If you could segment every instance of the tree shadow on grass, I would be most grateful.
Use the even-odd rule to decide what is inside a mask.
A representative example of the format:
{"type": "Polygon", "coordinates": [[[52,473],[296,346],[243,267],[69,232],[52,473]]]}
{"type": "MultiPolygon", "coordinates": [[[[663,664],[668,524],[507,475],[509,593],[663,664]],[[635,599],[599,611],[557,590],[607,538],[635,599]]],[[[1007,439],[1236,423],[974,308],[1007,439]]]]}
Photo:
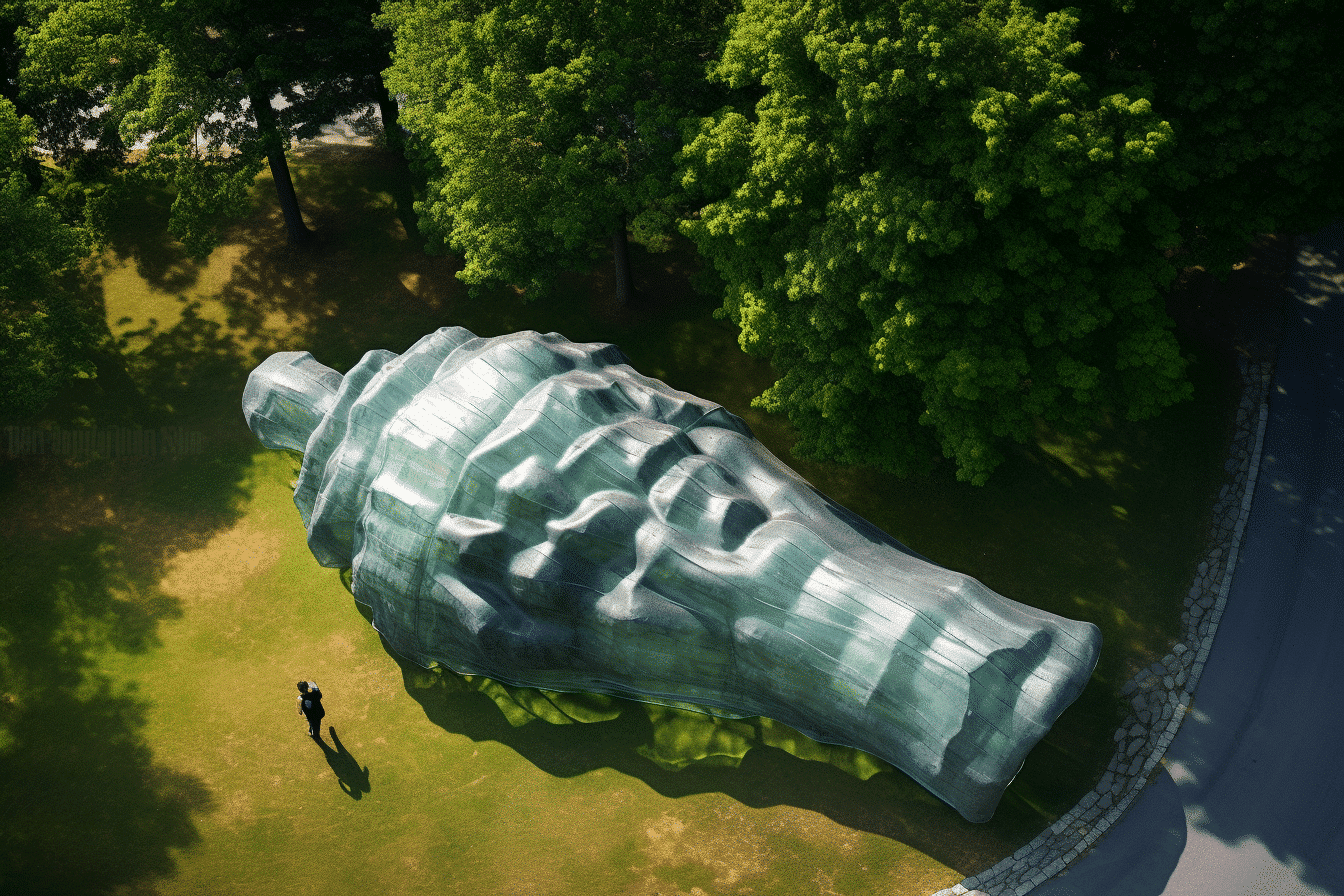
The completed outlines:
{"type": "Polygon", "coordinates": [[[318,167],[295,165],[296,184],[304,198],[305,215],[315,231],[311,246],[298,251],[283,244],[280,214],[264,179],[258,182],[256,217],[231,233],[229,240],[238,253],[230,279],[215,297],[227,315],[227,326],[254,349],[257,362],[274,350],[309,350],[322,362],[339,370],[349,369],[365,352],[378,347],[400,352],[431,330],[453,322],[448,307],[466,296],[454,275],[460,266],[453,258],[424,256],[418,240],[407,236],[394,201],[406,176],[391,157],[366,153],[356,162],[337,159],[318,167]]]}
{"type": "MultiPolygon", "coordinates": [[[[88,503],[61,508],[50,526],[31,527],[8,517],[0,561],[6,570],[9,599],[0,603],[0,844],[0,891],[30,894],[73,894],[102,892],[124,885],[137,885],[173,872],[172,850],[190,847],[199,839],[193,817],[212,808],[213,800],[201,780],[156,762],[142,734],[147,706],[133,686],[115,681],[99,669],[98,658],[105,651],[140,653],[157,645],[157,623],[182,614],[178,602],[158,592],[153,574],[142,567],[144,552],[124,550],[131,534],[97,513],[80,523],[72,518],[94,509],[88,503]]],[[[32,478],[60,479],[60,471],[44,470],[32,478]]],[[[8,488],[3,501],[9,511],[14,494],[8,488]]]]}
{"type": "Polygon", "coordinates": [[[223,450],[195,457],[102,459],[16,458],[4,462],[5,482],[0,488],[0,563],[6,571],[7,597],[0,601],[0,844],[0,891],[27,894],[104,892],[120,886],[143,886],[174,871],[173,852],[198,842],[194,819],[215,805],[200,779],[157,762],[143,733],[148,707],[132,685],[111,677],[101,670],[101,658],[114,653],[139,654],[157,647],[159,623],[182,616],[183,604],[158,589],[168,560],[178,551],[198,547],[234,520],[243,456],[223,450]]]}
{"type": "Polygon", "coordinates": [[[296,184],[315,235],[311,247],[298,251],[283,244],[281,217],[264,177],[257,183],[258,216],[229,236],[239,252],[230,278],[217,297],[227,313],[228,326],[251,344],[265,345],[266,351],[307,350],[325,364],[343,372],[366,352],[379,347],[399,353],[440,326],[461,325],[484,337],[528,329],[559,332],[574,341],[615,341],[633,357],[664,353],[665,323],[692,315],[709,320],[716,302],[693,293],[688,280],[697,263],[691,243],[680,239],[669,253],[652,253],[632,244],[631,258],[640,297],[629,308],[612,310],[605,298],[610,274],[563,275],[553,297],[533,303],[509,286],[472,291],[454,276],[462,269],[460,258],[424,255],[418,235],[407,229],[403,204],[410,192],[410,175],[394,155],[367,150],[359,152],[306,154],[295,167],[296,184]]]}
{"type": "Polygon", "coordinates": [[[305,208],[329,209],[332,204],[330,194],[322,190],[322,185],[313,181],[318,171],[344,170],[344,182],[362,190],[369,189],[390,197],[396,221],[400,226],[399,237],[404,238],[412,252],[422,253],[427,243],[417,228],[419,218],[414,209],[415,196],[425,190],[425,181],[412,168],[405,154],[379,146],[352,146],[311,144],[303,147],[292,155],[292,167],[299,171],[298,185],[305,193],[301,200],[305,208]]]}
{"type": "MultiPolygon", "coordinates": [[[[202,780],[158,762],[144,732],[149,707],[131,683],[107,673],[104,659],[156,649],[160,624],[190,610],[159,587],[172,557],[197,548],[235,523],[248,496],[247,474],[254,450],[236,404],[252,360],[241,345],[189,307],[176,325],[142,330],[134,342],[106,346],[97,378],[78,381],[52,406],[53,421],[63,430],[85,433],[134,430],[154,437],[133,442],[88,444],[78,453],[0,458],[0,559],[6,572],[7,595],[0,599],[0,893],[104,893],[124,886],[145,892],[175,868],[174,850],[188,849],[199,840],[195,819],[215,806],[202,780]],[[176,441],[158,438],[169,431],[187,437],[176,441]]],[[[90,301],[102,308],[101,284],[95,276],[84,283],[90,301]]]]}
{"type": "Polygon", "coordinates": [[[173,197],[168,190],[149,183],[138,183],[133,191],[128,189],[118,199],[115,227],[109,228],[107,247],[118,262],[133,262],[137,274],[154,288],[167,292],[178,292],[191,288],[198,280],[200,268],[190,257],[180,242],[167,231],[173,197]]]}
{"type": "Polygon", "coordinates": [[[251,351],[219,323],[201,314],[202,302],[183,300],[180,320],[166,329],[155,324],[123,335],[118,341],[127,372],[139,391],[143,419],[149,425],[178,425],[211,432],[214,437],[241,436],[246,432],[241,413],[241,395],[255,358],[251,351]]]}

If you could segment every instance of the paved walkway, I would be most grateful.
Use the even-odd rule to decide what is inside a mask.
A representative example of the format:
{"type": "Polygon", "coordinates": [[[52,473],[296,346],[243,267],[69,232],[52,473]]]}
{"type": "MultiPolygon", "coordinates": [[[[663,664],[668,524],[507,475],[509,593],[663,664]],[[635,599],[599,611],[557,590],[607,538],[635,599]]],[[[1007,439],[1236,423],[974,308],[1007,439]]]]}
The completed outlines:
{"type": "Polygon", "coordinates": [[[1227,604],[1191,710],[1167,752],[1161,773],[1095,848],[1061,876],[1031,890],[1035,896],[1207,896],[1344,896],[1344,599],[1344,223],[1301,241],[1292,281],[1294,294],[1271,391],[1259,479],[1227,604]]]}

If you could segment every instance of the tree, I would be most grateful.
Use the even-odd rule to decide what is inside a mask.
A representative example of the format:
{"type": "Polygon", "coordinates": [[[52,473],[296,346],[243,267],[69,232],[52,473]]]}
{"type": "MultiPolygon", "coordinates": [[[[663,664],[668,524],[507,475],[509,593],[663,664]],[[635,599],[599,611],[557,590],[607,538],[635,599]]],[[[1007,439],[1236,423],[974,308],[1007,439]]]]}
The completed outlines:
{"type": "Polygon", "coordinates": [[[371,26],[372,3],[343,0],[317,4],[290,0],[258,5],[229,0],[209,0],[188,4],[150,0],[76,0],[57,4],[25,37],[22,79],[31,90],[99,96],[105,103],[98,119],[114,128],[126,144],[145,141],[138,172],[169,181],[177,191],[169,227],[195,256],[204,256],[217,244],[222,226],[247,211],[249,186],[263,164],[270,166],[290,241],[302,246],[308,237],[285,155],[292,142],[316,135],[323,125],[375,99],[388,101],[377,74],[388,58],[389,41],[371,26]]]}
{"type": "Polygon", "coordinates": [[[22,0],[0,0],[0,96],[10,101],[12,105],[18,94],[18,66],[20,55],[16,39],[17,30],[25,22],[25,12],[22,0]]]}
{"type": "Polygon", "coordinates": [[[1163,253],[1179,246],[1178,216],[1153,187],[1171,174],[1173,131],[1143,96],[1098,90],[1069,66],[1083,48],[1073,39],[1078,20],[1067,11],[1038,16],[1017,1],[747,0],[712,76],[735,88],[760,87],[764,94],[751,110],[724,107],[701,122],[682,155],[683,184],[703,205],[683,227],[727,284],[724,311],[740,328],[743,349],[771,358],[780,378],[755,404],[790,416],[802,455],[848,463],[867,463],[903,475],[927,469],[939,452],[955,461],[958,478],[981,484],[1002,460],[1004,443],[1032,439],[1039,424],[1081,429],[1110,411],[1140,420],[1192,394],[1160,293],[1175,271],[1163,253]]]}
{"type": "Polygon", "coordinates": [[[1072,1],[1058,4],[1080,7],[1078,35],[1084,46],[1073,66],[1103,88],[1148,97],[1157,113],[1170,122],[1176,139],[1167,176],[1160,188],[1180,219],[1181,262],[1225,270],[1244,257],[1247,240],[1260,232],[1311,232],[1344,211],[1344,68],[1338,62],[1339,9],[1332,0],[1088,0],[1082,3],[1072,1]]]}
{"type": "Polygon", "coordinates": [[[8,421],[27,419],[39,413],[62,387],[78,376],[91,374],[94,366],[87,360],[99,334],[96,316],[57,280],[60,273],[74,266],[88,248],[83,232],[64,224],[43,197],[33,195],[23,168],[34,143],[36,129],[31,119],[18,117],[10,100],[0,97],[0,236],[0,377],[0,417],[8,421]]]}
{"type": "Polygon", "coordinates": [[[428,182],[428,197],[416,207],[424,229],[466,259],[459,278],[470,284],[505,282],[525,286],[532,299],[546,290],[559,270],[587,269],[601,241],[609,241],[615,258],[617,301],[624,301],[631,287],[626,250],[628,232],[654,250],[666,248],[685,204],[676,183],[674,157],[680,148],[682,119],[707,113],[722,101],[721,90],[705,82],[704,69],[723,32],[729,0],[615,0],[431,0],[388,3],[379,23],[393,32],[393,64],[386,74],[390,90],[405,97],[401,117],[420,145],[419,161],[428,182]]]}
{"type": "Polygon", "coordinates": [[[34,120],[42,148],[62,165],[69,165],[74,159],[96,155],[121,159],[124,149],[117,131],[100,112],[106,100],[106,91],[97,86],[87,89],[76,88],[69,81],[47,80],[24,82],[22,71],[25,61],[24,47],[28,34],[40,25],[58,6],[60,0],[12,0],[0,4],[0,65],[4,66],[0,80],[0,93],[14,104],[19,114],[34,120]]]}

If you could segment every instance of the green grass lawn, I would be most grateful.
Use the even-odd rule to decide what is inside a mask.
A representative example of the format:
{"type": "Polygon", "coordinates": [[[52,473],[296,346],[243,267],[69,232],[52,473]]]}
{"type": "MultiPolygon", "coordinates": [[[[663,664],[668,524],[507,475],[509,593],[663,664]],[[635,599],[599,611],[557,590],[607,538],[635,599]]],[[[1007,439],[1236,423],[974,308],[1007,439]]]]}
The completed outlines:
{"type": "Polygon", "coordinates": [[[94,459],[15,457],[0,463],[0,530],[7,589],[0,607],[0,892],[234,893],[711,894],[928,894],[985,868],[1025,843],[1094,786],[1111,754],[1125,678],[1165,653],[1179,634],[1179,610],[1203,544],[1230,428],[1235,386],[1223,361],[1198,353],[1192,371],[1198,399],[1142,426],[1117,422],[1079,440],[1044,432],[979,489],[955,482],[948,469],[920,482],[796,461],[786,424],[748,407],[770,381],[770,367],[739,352],[732,327],[708,317],[715,304],[689,289],[691,253],[633,254],[641,298],[628,310],[609,306],[607,271],[569,278],[556,298],[532,307],[507,289],[473,301],[454,277],[454,260],[422,255],[402,224],[410,193],[397,167],[375,152],[327,150],[296,165],[297,187],[319,242],[308,255],[287,249],[268,181],[258,181],[258,209],[203,266],[192,263],[164,235],[166,200],[144,197],[87,283],[122,344],[57,412],[87,425],[179,426],[198,435],[203,452],[191,456],[94,459]],[[652,736],[646,716],[588,725],[513,727],[483,694],[420,688],[415,669],[388,653],[334,573],[314,563],[290,498],[288,457],[260,450],[242,422],[239,401],[247,371],[270,351],[303,348],[340,370],[374,347],[401,351],[430,330],[453,323],[487,336],[527,328],[619,344],[640,371],[726,405],[818,488],[936,561],[975,576],[1005,596],[1102,627],[1103,657],[1089,686],[1029,758],[991,823],[973,826],[897,772],[865,780],[764,747],[749,752],[739,768],[661,769],[635,752],[652,736]],[[322,684],[338,739],[324,751],[306,737],[293,700],[300,677],[322,684]]]}

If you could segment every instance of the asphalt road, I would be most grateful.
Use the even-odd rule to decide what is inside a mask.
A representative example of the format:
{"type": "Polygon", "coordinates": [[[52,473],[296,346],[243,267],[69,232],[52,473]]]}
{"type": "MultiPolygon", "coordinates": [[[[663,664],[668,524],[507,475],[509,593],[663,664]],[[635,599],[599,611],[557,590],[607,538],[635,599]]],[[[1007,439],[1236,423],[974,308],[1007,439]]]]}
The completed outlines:
{"type": "Polygon", "coordinates": [[[1033,890],[1040,896],[1344,896],[1344,564],[1344,225],[1344,221],[1300,241],[1291,281],[1293,292],[1273,382],[1259,478],[1224,615],[1189,714],[1167,753],[1164,771],[1098,845],[1063,875],[1033,890]]]}

